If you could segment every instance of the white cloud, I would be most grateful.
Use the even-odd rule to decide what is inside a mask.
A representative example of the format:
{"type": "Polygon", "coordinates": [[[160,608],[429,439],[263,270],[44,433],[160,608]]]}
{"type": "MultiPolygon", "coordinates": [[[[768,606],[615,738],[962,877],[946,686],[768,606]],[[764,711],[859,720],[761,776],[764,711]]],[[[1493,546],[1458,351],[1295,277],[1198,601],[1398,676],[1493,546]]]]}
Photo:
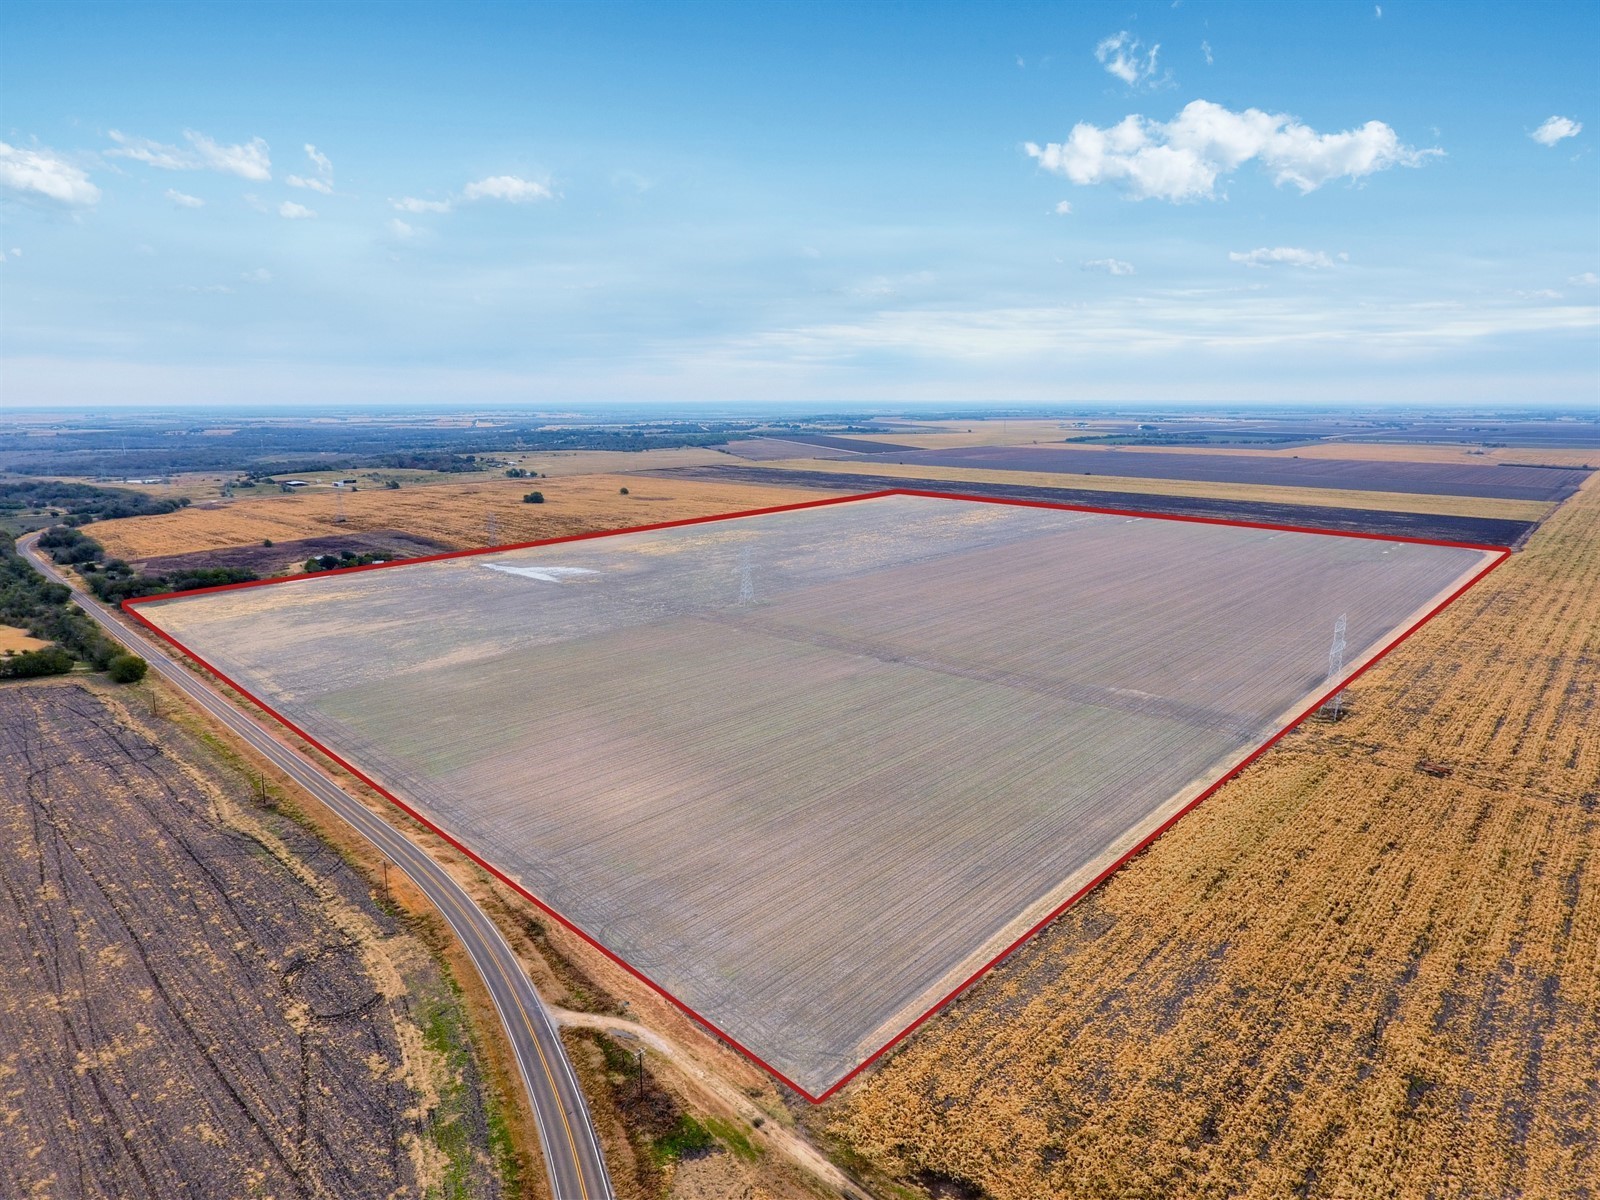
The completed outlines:
{"type": "Polygon", "coordinates": [[[258,284],[264,284],[271,281],[273,277],[270,271],[265,268],[256,268],[256,269],[242,273],[240,278],[247,282],[258,284]]]}
{"type": "Polygon", "coordinates": [[[409,240],[416,236],[417,230],[412,226],[401,220],[394,218],[387,223],[388,230],[396,238],[402,240],[409,240]]]}
{"type": "Polygon", "coordinates": [[[290,186],[312,190],[322,194],[331,194],[333,190],[333,167],[330,159],[316,149],[314,145],[307,143],[304,149],[315,170],[315,177],[308,177],[291,174],[286,177],[286,182],[290,186]]]}
{"type": "Polygon", "coordinates": [[[1143,54],[1142,42],[1127,31],[1122,31],[1099,42],[1095,49],[1095,56],[1107,72],[1131,86],[1137,86],[1153,79],[1156,72],[1160,44],[1153,45],[1147,55],[1143,54]]]}
{"type": "Polygon", "coordinates": [[[184,135],[190,144],[188,149],[143,138],[131,137],[112,129],[108,135],[119,147],[106,152],[109,156],[129,158],[165,170],[187,170],[210,169],[257,181],[271,180],[269,146],[260,136],[246,143],[226,145],[193,130],[186,130],[184,135]]]}
{"type": "Polygon", "coordinates": [[[186,208],[198,208],[204,206],[205,202],[203,199],[181,192],[175,189],[167,189],[164,194],[169,201],[178,206],[186,208]]]}
{"type": "Polygon", "coordinates": [[[1107,273],[1114,276],[1129,276],[1135,274],[1135,269],[1133,265],[1127,262],[1113,258],[1086,260],[1081,265],[1081,269],[1088,271],[1097,271],[1107,273]]]}
{"type": "Polygon", "coordinates": [[[84,171],[44,148],[22,148],[0,141],[0,187],[19,193],[36,195],[70,206],[88,206],[97,203],[101,194],[84,171]]]}
{"type": "Polygon", "coordinates": [[[1568,281],[1570,285],[1584,287],[1600,286],[1600,276],[1593,272],[1586,272],[1570,277],[1568,281]]]}
{"type": "Polygon", "coordinates": [[[264,181],[271,179],[270,162],[267,143],[260,137],[252,138],[249,143],[229,145],[220,144],[205,135],[185,130],[185,136],[191,143],[205,166],[215,170],[236,175],[249,180],[264,181]]]}
{"type": "Polygon", "coordinates": [[[6,262],[9,258],[13,260],[22,256],[22,252],[20,248],[12,247],[8,254],[4,249],[0,249],[0,262],[6,262]]]}
{"type": "MultiPolygon", "coordinates": [[[[1325,269],[1334,266],[1333,259],[1324,252],[1292,247],[1260,248],[1245,253],[1231,251],[1228,256],[1230,262],[1241,263],[1250,267],[1265,267],[1275,264],[1281,264],[1310,269],[1325,269]]],[[[1341,254],[1341,259],[1348,258],[1341,254]]]]}
{"type": "Polygon", "coordinates": [[[1560,116],[1551,116],[1529,136],[1534,140],[1549,148],[1564,139],[1577,136],[1582,130],[1582,124],[1569,118],[1560,116]]]}
{"type": "Polygon", "coordinates": [[[292,201],[284,201],[279,205],[277,212],[282,218],[294,220],[312,219],[317,216],[316,211],[292,201]]]}
{"type": "Polygon", "coordinates": [[[1201,44],[1201,50],[1207,65],[1209,66],[1214,64],[1213,50],[1208,41],[1203,40],[1201,44]]]}
{"type": "Polygon", "coordinates": [[[1375,19],[1381,20],[1383,16],[1383,10],[1381,5],[1375,5],[1375,19]]]}
{"type": "Polygon", "coordinates": [[[551,199],[554,193],[546,185],[512,176],[507,175],[486,178],[469,184],[463,189],[462,195],[465,200],[495,199],[515,203],[521,203],[551,199]]]}
{"type": "Polygon", "coordinates": [[[199,164],[191,154],[175,146],[158,143],[150,139],[130,137],[113,128],[108,135],[119,147],[106,152],[109,157],[121,157],[143,162],[149,165],[168,170],[181,170],[198,169],[199,164]]]}
{"type": "Polygon", "coordinates": [[[1170,123],[1155,122],[1134,113],[1108,129],[1079,122],[1064,143],[1026,144],[1025,151],[1046,169],[1082,185],[1118,182],[1134,199],[1159,198],[1175,202],[1214,198],[1217,180],[1256,158],[1279,186],[1288,182],[1305,194],[1336,178],[1357,179],[1395,165],[1416,166],[1442,150],[1418,150],[1402,145],[1392,127],[1374,120],[1354,130],[1323,135],[1285,114],[1271,114],[1252,108],[1237,113],[1204,99],[1190,102],[1170,123]]]}
{"type": "Polygon", "coordinates": [[[1070,201],[1062,200],[1057,203],[1054,207],[1054,213],[1058,215],[1070,215],[1073,210],[1070,201]]]}
{"type": "Polygon", "coordinates": [[[412,197],[405,197],[398,200],[391,199],[391,205],[398,211],[416,214],[427,213],[447,213],[451,211],[454,205],[452,200],[431,201],[412,197]]]}

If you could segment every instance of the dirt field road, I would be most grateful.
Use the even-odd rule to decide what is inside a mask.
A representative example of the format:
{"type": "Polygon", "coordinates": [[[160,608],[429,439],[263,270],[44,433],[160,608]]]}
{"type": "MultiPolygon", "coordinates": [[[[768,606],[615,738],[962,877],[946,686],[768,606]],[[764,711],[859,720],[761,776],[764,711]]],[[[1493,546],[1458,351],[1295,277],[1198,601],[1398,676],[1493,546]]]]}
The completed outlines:
{"type": "MultiPolygon", "coordinates": [[[[579,1083],[563,1048],[558,1030],[501,932],[454,879],[402,833],[351,796],[298,753],[274,737],[193,672],[160,651],[155,652],[90,595],[74,587],[72,598],[117,640],[147,654],[153,668],[368,839],[417,885],[448,921],[480,971],[506,1027],[535,1115],[554,1200],[612,1200],[614,1194],[579,1083]]],[[[19,551],[47,577],[72,586],[28,537],[17,542],[19,551]]]]}

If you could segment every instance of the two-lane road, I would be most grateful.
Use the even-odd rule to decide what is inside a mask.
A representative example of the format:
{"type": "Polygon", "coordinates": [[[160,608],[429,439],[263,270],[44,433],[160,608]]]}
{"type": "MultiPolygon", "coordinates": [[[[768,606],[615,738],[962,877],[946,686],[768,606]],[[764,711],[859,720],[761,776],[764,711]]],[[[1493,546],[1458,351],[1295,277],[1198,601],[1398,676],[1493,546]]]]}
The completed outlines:
{"type": "Polygon", "coordinates": [[[409,877],[446,918],[478,968],[504,1024],[531,1103],[555,1200],[613,1200],[614,1195],[597,1137],[575,1073],[563,1049],[557,1027],[500,931],[451,875],[405,835],[336,784],[328,775],[213,688],[207,681],[137,635],[107,607],[75,585],[35,545],[37,534],[18,540],[18,550],[47,577],[72,587],[74,600],[117,641],[142,654],[156,671],[363,835],[409,877]]]}

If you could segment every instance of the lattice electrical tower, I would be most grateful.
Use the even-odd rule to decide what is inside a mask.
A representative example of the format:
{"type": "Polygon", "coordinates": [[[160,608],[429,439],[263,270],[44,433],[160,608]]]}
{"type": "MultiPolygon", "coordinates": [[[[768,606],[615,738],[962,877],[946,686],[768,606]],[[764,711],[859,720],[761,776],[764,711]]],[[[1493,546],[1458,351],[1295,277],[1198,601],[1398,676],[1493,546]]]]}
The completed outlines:
{"type": "MultiPolygon", "coordinates": [[[[1347,626],[1347,614],[1342,613],[1335,622],[1333,639],[1329,652],[1329,662],[1328,679],[1329,683],[1338,683],[1343,676],[1347,626]]],[[[1323,704],[1322,712],[1327,718],[1336,721],[1341,718],[1344,689],[1341,688],[1323,704]]]]}
{"type": "Polygon", "coordinates": [[[739,563],[737,570],[740,578],[740,587],[738,601],[738,605],[748,605],[753,603],[755,599],[755,593],[753,577],[753,568],[749,546],[741,548],[739,563]]]}

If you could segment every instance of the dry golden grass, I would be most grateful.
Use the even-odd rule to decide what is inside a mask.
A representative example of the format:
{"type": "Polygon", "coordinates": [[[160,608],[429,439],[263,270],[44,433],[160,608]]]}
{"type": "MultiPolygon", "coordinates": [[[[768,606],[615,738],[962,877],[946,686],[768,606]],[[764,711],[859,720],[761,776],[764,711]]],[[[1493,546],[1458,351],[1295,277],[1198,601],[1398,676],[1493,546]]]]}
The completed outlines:
{"type": "Polygon", "coordinates": [[[37,650],[46,647],[49,643],[33,637],[23,630],[7,625],[0,624],[0,655],[8,652],[15,653],[37,650]]]}
{"type": "Polygon", "coordinates": [[[1537,521],[1550,510],[1546,502],[1304,487],[1156,479],[1095,474],[1085,475],[871,462],[832,460],[790,460],[752,464],[777,473],[787,470],[822,471],[839,474],[890,476],[909,480],[996,483],[1078,490],[1111,491],[1157,495],[1190,496],[1281,504],[1537,521]]]}
{"type": "Polygon", "coordinates": [[[566,478],[481,481],[336,493],[330,490],[241,498],[222,505],[95,523],[84,528],[114,555],[132,560],[214,548],[381,529],[399,529],[464,548],[535,540],[601,529],[619,528],[819,499],[831,494],[813,489],[610,475],[586,475],[566,478]],[[522,503],[525,492],[542,491],[547,502],[537,505],[522,503]],[[496,529],[492,544],[488,532],[488,516],[494,514],[496,529]],[[341,496],[346,521],[336,524],[341,496]]]}
{"type": "Polygon", "coordinates": [[[1600,1174],[1600,889],[1593,871],[1600,840],[1600,488],[1592,479],[1520,553],[1356,684],[1350,718],[1295,733],[992,975],[817,1119],[889,1176],[929,1170],[974,1181],[988,1197],[1580,1196],[1600,1174]],[[1436,779],[1416,769],[1420,759],[1448,763],[1454,776],[1436,779]]]}

